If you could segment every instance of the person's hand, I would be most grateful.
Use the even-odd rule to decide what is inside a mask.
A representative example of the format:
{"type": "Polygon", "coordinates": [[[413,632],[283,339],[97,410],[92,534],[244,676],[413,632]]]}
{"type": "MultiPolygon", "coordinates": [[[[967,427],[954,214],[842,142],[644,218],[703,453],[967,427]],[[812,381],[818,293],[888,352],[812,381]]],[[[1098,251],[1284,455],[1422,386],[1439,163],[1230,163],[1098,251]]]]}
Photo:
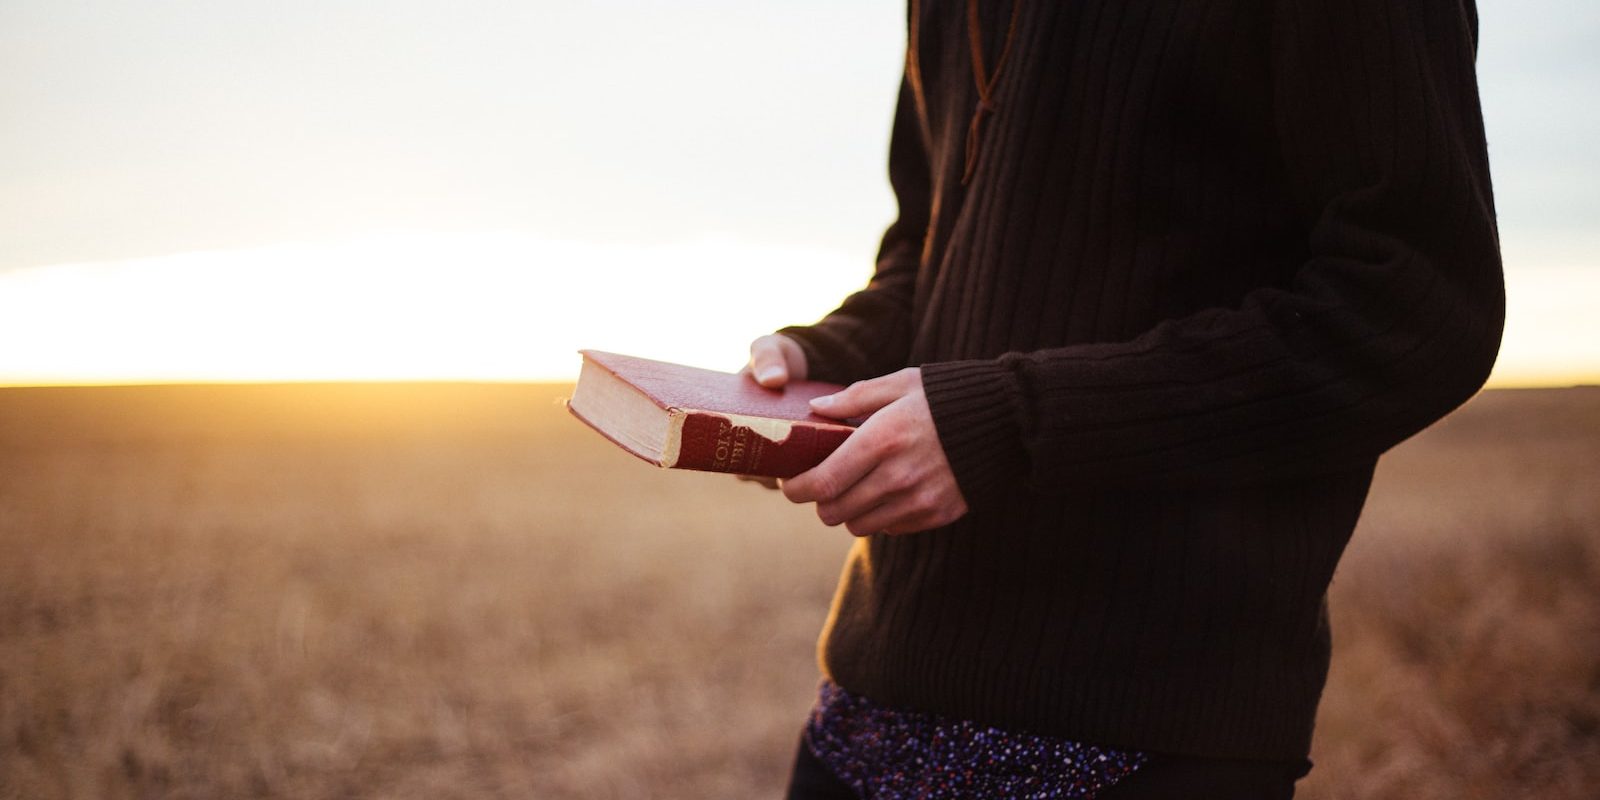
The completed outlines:
{"type": "MultiPolygon", "coordinates": [[[[805,354],[794,340],[780,334],[769,334],[756,339],[750,345],[750,360],[740,373],[749,376],[759,384],[768,388],[780,388],[792,380],[804,380],[808,372],[805,354]]],[[[766,488],[775,490],[779,488],[778,480],[770,477],[739,475],[740,480],[760,484],[766,488]]]]}
{"type": "Polygon", "coordinates": [[[858,382],[841,391],[812,401],[813,412],[840,420],[871,415],[839,448],[818,466],[780,484],[786,497],[795,503],[816,502],[818,517],[829,526],[843,524],[855,536],[907,533],[936,528],[959,519],[968,509],[941,445],[922,386],[919,368],[910,368],[879,378],[858,382]]]}
{"type": "Polygon", "coordinates": [[[759,384],[768,388],[780,388],[792,380],[804,380],[807,376],[807,363],[805,353],[794,340],[781,334],[770,334],[755,339],[750,346],[750,360],[742,372],[749,375],[759,384]]]}

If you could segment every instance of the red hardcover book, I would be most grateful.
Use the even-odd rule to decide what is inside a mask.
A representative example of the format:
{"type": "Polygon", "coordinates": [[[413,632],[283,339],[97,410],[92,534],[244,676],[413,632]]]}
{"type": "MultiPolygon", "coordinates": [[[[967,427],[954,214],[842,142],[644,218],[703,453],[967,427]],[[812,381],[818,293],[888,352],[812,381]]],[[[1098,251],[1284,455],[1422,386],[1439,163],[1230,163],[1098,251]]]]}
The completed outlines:
{"type": "Polygon", "coordinates": [[[584,364],[568,408],[575,416],[630,453],[661,467],[787,478],[798,474],[821,462],[855,430],[850,424],[811,414],[809,399],[838,391],[841,386],[813,381],[792,382],[781,390],[765,389],[745,375],[713,371],[606,352],[583,350],[584,364]]]}

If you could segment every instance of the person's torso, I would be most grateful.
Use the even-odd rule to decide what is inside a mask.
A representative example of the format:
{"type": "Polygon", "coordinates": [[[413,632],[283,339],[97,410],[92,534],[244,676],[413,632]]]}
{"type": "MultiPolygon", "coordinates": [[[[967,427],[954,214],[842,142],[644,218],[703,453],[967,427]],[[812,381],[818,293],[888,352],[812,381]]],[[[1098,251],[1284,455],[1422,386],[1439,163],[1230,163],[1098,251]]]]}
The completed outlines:
{"type": "MultiPolygon", "coordinates": [[[[1128,340],[1162,321],[1211,307],[1232,306],[1252,287],[1286,285],[1295,266],[1304,261],[1308,221],[1286,190],[1271,117],[1268,4],[1262,0],[1137,0],[1115,3],[1017,2],[1015,31],[992,95],[997,110],[982,123],[971,179],[962,185],[969,129],[978,100],[964,0],[920,0],[915,59],[934,200],[915,299],[916,332],[911,363],[968,358],[1082,343],[1128,340]]],[[[1013,2],[986,0],[980,4],[983,53],[990,72],[1005,49],[1013,2]]]]}

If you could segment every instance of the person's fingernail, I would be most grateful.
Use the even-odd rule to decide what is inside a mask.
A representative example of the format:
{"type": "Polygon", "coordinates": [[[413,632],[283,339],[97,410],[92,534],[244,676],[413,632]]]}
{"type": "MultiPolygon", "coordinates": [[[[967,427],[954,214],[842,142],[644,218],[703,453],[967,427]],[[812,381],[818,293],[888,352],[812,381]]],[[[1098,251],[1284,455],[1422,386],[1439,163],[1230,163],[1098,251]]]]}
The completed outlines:
{"type": "Polygon", "coordinates": [[[758,380],[763,383],[781,379],[783,371],[780,367],[772,366],[761,369],[757,374],[758,380]]]}
{"type": "Polygon", "coordinates": [[[812,406],[825,408],[834,404],[836,398],[832,395],[826,395],[811,399],[810,402],[812,406]]]}

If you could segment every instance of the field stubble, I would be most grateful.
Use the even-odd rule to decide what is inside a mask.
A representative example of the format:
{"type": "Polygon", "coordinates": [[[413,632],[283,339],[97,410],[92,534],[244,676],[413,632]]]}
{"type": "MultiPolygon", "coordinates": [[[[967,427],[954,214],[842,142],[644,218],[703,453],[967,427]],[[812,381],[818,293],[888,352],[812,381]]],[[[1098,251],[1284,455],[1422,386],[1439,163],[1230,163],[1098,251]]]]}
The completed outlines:
{"type": "MultiPolygon", "coordinates": [[[[745,798],[777,796],[816,678],[812,649],[849,538],[775,495],[724,477],[655,471],[605,445],[559,410],[563,386],[123,387],[0,391],[0,798],[426,797],[745,798]]],[[[1600,390],[1492,392],[1384,459],[1368,510],[1332,591],[1336,654],[1303,798],[1590,798],[1600,781],[1600,501],[1590,485],[1600,470],[1600,390]]]]}

